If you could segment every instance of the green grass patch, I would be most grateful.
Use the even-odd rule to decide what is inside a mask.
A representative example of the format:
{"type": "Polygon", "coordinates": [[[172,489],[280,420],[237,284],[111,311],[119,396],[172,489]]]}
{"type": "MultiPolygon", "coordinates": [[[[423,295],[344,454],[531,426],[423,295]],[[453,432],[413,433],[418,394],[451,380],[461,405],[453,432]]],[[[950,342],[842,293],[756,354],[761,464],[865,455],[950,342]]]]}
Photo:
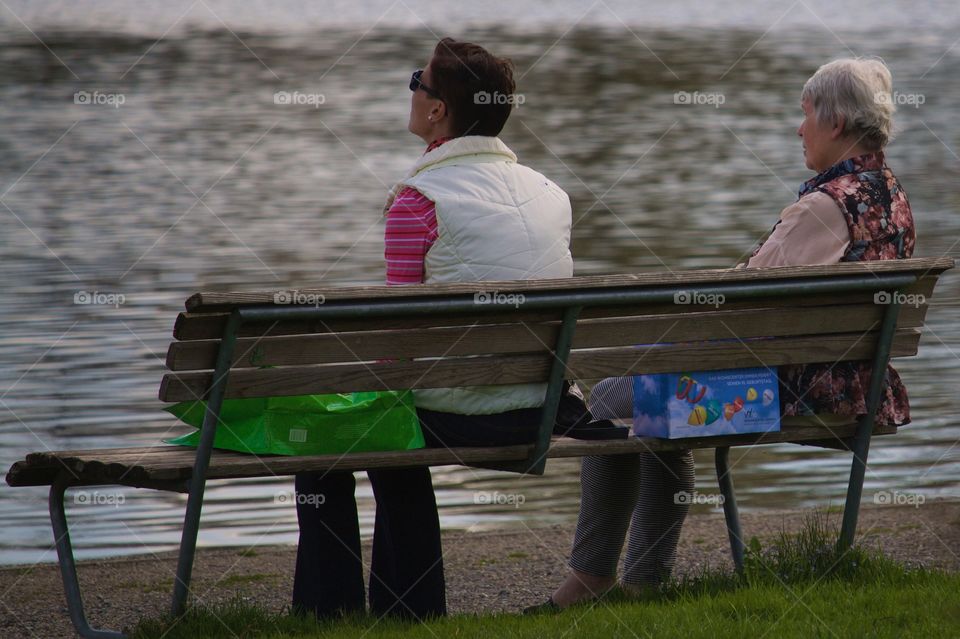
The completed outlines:
{"type": "Polygon", "coordinates": [[[163,619],[143,621],[132,633],[133,639],[165,639],[254,637],[267,639],[344,638],[362,636],[372,639],[448,637],[486,639],[491,637],[530,638],[572,636],[599,639],[649,637],[722,639],[767,636],[780,638],[853,637],[861,638],[960,637],[960,575],[921,568],[908,568],[872,551],[858,547],[842,552],[835,547],[836,535],[822,518],[814,517],[799,534],[782,534],[765,548],[756,539],[751,540],[742,575],[713,570],[676,580],[638,596],[615,591],[600,601],[577,606],[555,615],[460,615],[418,624],[360,616],[322,623],[285,614],[274,614],[239,600],[211,609],[193,608],[180,620],[163,619]]]}

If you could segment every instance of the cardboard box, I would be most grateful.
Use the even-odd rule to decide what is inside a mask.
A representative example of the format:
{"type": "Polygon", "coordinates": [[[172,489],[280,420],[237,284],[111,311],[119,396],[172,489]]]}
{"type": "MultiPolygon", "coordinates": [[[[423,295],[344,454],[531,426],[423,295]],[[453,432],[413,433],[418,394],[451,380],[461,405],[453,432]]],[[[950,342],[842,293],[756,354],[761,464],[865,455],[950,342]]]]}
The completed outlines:
{"type": "Polygon", "coordinates": [[[659,437],[671,439],[715,435],[780,431],[780,406],[776,369],[750,368],[681,373],[672,373],[634,376],[634,409],[633,432],[639,437],[659,437]]]}

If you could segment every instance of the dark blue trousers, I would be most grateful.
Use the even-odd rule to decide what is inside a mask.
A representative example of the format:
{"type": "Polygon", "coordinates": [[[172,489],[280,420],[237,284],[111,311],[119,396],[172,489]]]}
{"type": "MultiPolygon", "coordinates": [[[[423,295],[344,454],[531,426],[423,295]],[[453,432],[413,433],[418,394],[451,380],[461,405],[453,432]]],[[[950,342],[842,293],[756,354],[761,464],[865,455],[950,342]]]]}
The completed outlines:
{"type": "MultiPolygon", "coordinates": [[[[369,586],[370,612],[377,616],[389,615],[409,619],[425,619],[446,614],[445,586],[439,520],[429,467],[368,470],[376,501],[376,514],[369,586]]],[[[293,595],[293,611],[326,618],[365,610],[365,594],[354,475],[344,472],[296,474],[297,510],[300,532],[293,595]]],[[[535,440],[541,409],[525,409],[492,415],[465,416],[417,409],[428,447],[489,446],[529,443],[535,440]]]]}

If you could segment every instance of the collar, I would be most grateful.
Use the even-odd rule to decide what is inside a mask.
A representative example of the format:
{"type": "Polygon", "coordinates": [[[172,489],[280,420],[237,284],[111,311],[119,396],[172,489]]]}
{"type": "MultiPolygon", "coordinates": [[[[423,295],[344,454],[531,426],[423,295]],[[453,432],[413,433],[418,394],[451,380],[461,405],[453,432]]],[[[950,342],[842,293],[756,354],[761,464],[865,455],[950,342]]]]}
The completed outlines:
{"type": "Polygon", "coordinates": [[[441,137],[435,140],[428,145],[426,149],[425,153],[428,153],[433,150],[437,148],[447,142],[453,139],[453,137],[441,137]]]}
{"type": "Polygon", "coordinates": [[[516,162],[518,157],[497,137],[487,136],[463,136],[452,138],[441,138],[431,143],[424,154],[418,159],[403,179],[395,184],[388,193],[387,204],[384,211],[388,210],[395,197],[403,187],[405,180],[412,178],[422,171],[443,162],[454,161],[458,157],[476,155],[498,156],[501,161],[516,162]]]}
{"type": "Polygon", "coordinates": [[[501,161],[516,162],[518,157],[497,137],[489,136],[462,136],[450,139],[443,144],[428,151],[417,160],[406,177],[412,177],[423,171],[442,163],[447,163],[466,156],[481,156],[498,157],[501,161]]]}
{"type": "Polygon", "coordinates": [[[846,175],[871,171],[876,171],[882,169],[885,163],[883,151],[852,157],[840,162],[830,167],[802,184],[798,193],[798,198],[803,196],[826,183],[846,175]]]}

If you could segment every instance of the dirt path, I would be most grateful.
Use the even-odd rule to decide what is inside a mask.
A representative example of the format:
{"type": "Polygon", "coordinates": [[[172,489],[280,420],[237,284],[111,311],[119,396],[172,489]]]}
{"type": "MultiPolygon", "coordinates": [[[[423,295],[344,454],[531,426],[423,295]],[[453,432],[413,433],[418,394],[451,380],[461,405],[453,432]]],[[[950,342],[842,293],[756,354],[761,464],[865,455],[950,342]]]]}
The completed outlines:
{"type": "MultiPolygon", "coordinates": [[[[449,608],[451,613],[513,611],[545,599],[566,573],[565,562],[572,536],[572,527],[553,526],[494,533],[451,532],[444,535],[449,608]]],[[[140,617],[161,615],[168,607],[175,565],[175,554],[167,553],[156,556],[81,562],[80,573],[90,619],[94,627],[131,627],[140,617]]],[[[864,507],[860,514],[860,540],[901,561],[960,571],[960,501],[929,501],[921,506],[864,507]]],[[[193,591],[204,603],[214,603],[240,596],[279,611],[287,605],[291,594],[295,548],[272,546],[243,551],[239,549],[200,550],[194,573],[193,591]]],[[[44,564],[32,567],[0,568],[0,638],[43,638],[73,637],[57,565],[44,564]]],[[[676,571],[690,573],[705,565],[732,567],[722,513],[691,515],[684,526],[676,571]]],[[[797,531],[811,511],[762,512],[743,515],[744,534],[767,540],[782,530],[797,531]]],[[[839,521],[839,514],[830,514],[831,522],[839,521]]],[[[369,543],[365,544],[365,558],[369,558],[369,543]]]]}

